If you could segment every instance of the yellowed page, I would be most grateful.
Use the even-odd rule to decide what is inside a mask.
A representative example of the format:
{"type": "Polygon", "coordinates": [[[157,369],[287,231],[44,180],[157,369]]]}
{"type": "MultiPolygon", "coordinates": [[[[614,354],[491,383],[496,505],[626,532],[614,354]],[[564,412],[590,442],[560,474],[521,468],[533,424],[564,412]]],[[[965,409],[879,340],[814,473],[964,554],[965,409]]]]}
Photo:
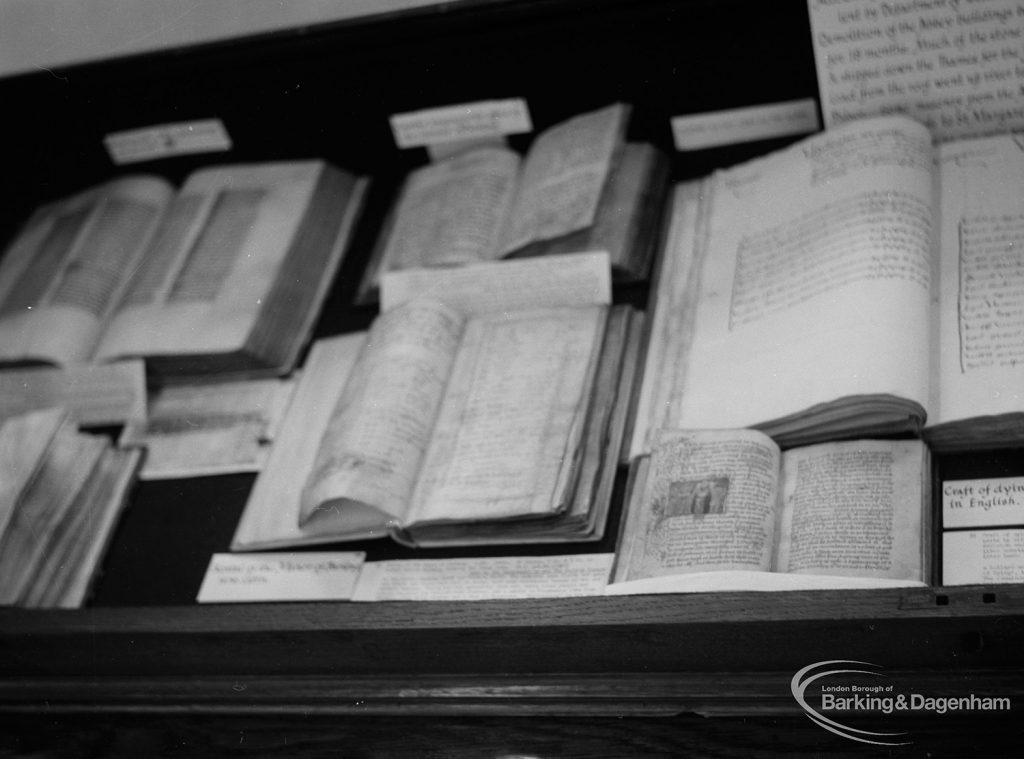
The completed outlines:
{"type": "MultiPolygon", "coordinates": [[[[232,541],[231,550],[236,551],[328,542],[333,537],[310,528],[299,527],[301,486],[313,469],[321,439],[330,419],[330,415],[364,346],[367,333],[354,333],[320,340],[314,343],[298,381],[292,401],[263,470],[257,478],[232,541]]],[[[352,529],[382,529],[381,515],[374,511],[362,524],[352,525],[352,529]]]]}
{"type": "Polygon", "coordinates": [[[928,356],[931,283],[932,197],[932,155],[930,138],[924,128],[907,119],[896,117],[858,123],[819,135],[779,153],[714,176],[711,192],[697,314],[677,425],[685,428],[751,426],[849,395],[885,393],[927,405],[930,378],[928,356]]]}
{"type": "Polygon", "coordinates": [[[556,125],[539,135],[531,147],[523,166],[517,195],[509,215],[509,224],[503,233],[501,251],[506,254],[531,242],[555,238],[593,225],[601,194],[623,141],[629,108],[621,104],[615,104],[592,112],[580,115],[556,125]]]}
{"type": "Polygon", "coordinates": [[[582,252],[496,262],[483,262],[453,269],[415,269],[388,273],[384,276],[381,291],[381,310],[388,311],[403,303],[423,297],[433,298],[469,315],[503,311],[515,311],[556,306],[586,306],[611,303],[611,278],[608,252],[582,252]]]}
{"type": "Polygon", "coordinates": [[[404,521],[406,509],[438,412],[464,326],[464,316],[435,301],[417,301],[378,317],[371,329],[365,347],[329,418],[312,470],[303,489],[300,516],[302,524],[331,523],[334,514],[362,504],[381,511],[386,521],[404,521]]]}
{"type": "Polygon", "coordinates": [[[663,430],[655,439],[655,444],[642,481],[638,483],[627,507],[614,583],[720,570],[769,571],[775,532],[779,449],[766,435],[752,430],[663,430]]]}
{"type": "Polygon", "coordinates": [[[45,207],[35,214],[4,255],[0,271],[0,360],[34,359],[66,364],[86,361],[92,356],[105,323],[126,280],[135,267],[171,195],[171,186],[159,178],[140,176],[117,180],[45,207]]]}
{"type": "Polygon", "coordinates": [[[922,441],[865,441],[824,444],[788,450],[783,455],[783,496],[776,568],[780,572],[921,581],[926,580],[923,552],[924,486],[927,453],[922,441]]]}
{"type": "Polygon", "coordinates": [[[941,196],[939,334],[937,406],[928,422],[941,423],[971,417],[1024,410],[1024,203],[1024,136],[1004,136],[946,144],[939,149],[941,196]]]}
{"type": "Polygon", "coordinates": [[[479,316],[468,323],[412,500],[407,523],[432,520],[493,519],[548,513],[569,505],[565,499],[588,400],[588,388],[604,329],[606,312],[603,307],[550,309],[479,316]]]}
{"type": "Polygon", "coordinates": [[[484,148],[457,155],[416,170],[407,179],[394,214],[394,220],[383,255],[385,270],[395,270],[445,264],[457,264],[494,259],[497,255],[498,236],[515,191],[520,161],[518,155],[508,149],[484,148]]]}
{"type": "Polygon", "coordinates": [[[170,208],[147,253],[145,267],[137,273],[111,322],[97,353],[102,359],[127,355],[165,355],[232,352],[243,347],[307,208],[324,164],[313,161],[213,168],[197,172],[188,179],[170,208]]]}

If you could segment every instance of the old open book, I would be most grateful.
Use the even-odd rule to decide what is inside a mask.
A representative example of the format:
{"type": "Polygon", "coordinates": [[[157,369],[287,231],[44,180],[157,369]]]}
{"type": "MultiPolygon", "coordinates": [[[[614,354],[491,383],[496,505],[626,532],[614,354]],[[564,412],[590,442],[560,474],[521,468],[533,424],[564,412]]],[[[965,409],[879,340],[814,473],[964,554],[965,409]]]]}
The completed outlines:
{"type": "Polygon", "coordinates": [[[287,372],[295,362],[337,268],[360,207],[364,181],[319,161],[220,166],[194,172],[177,193],[164,179],[147,176],[125,177],[37,210],[8,249],[0,265],[0,361],[68,364],[143,355],[158,374],[185,375],[219,372],[287,372]]]}
{"type": "Polygon", "coordinates": [[[76,607],[82,605],[133,480],[141,455],[139,451],[117,451],[105,437],[77,433],[61,409],[48,409],[9,419],[0,426],[0,604],[40,607],[76,607]]]}
{"type": "Polygon", "coordinates": [[[632,456],[650,450],[649,432],[662,427],[701,428],[758,427],[785,446],[922,429],[937,448],[1024,443],[1024,208],[1024,139],[1007,135],[933,146],[926,128],[905,117],[884,117],[850,124],[803,141],[780,152],[715,174],[702,183],[679,186],[655,300],[650,343],[632,456]]]}
{"type": "Polygon", "coordinates": [[[463,267],[453,280],[444,272],[410,272],[416,283],[395,297],[385,279],[383,311],[368,333],[321,340],[314,345],[270,458],[255,484],[231,547],[238,550],[387,536],[415,545],[539,542],[599,539],[603,531],[621,444],[636,357],[638,323],[629,309],[608,307],[610,290],[607,254],[581,257],[566,256],[463,267]]]}
{"type": "Polygon", "coordinates": [[[668,176],[667,158],[652,146],[623,142],[630,107],[617,104],[564,121],[539,134],[524,157],[505,147],[483,147],[450,156],[416,170],[407,177],[393,207],[360,290],[365,300],[373,295],[383,272],[427,266],[458,265],[507,257],[600,250],[608,250],[616,277],[646,279],[657,238],[668,176]]]}
{"type": "Polygon", "coordinates": [[[652,454],[636,461],[609,593],[671,592],[688,590],[828,588],[926,584],[930,578],[930,473],[928,448],[920,441],[859,440],[824,444],[781,451],[769,437],[755,430],[659,431],[652,454]]]}

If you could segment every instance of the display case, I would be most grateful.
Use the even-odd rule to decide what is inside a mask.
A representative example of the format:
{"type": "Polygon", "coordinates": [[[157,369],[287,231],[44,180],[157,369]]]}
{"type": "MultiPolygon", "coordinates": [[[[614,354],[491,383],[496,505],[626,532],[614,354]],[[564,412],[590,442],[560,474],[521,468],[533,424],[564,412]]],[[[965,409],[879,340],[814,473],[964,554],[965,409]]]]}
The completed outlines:
{"type": "MultiPolygon", "coordinates": [[[[575,742],[581,755],[670,755],[684,746],[741,751],[770,739],[779,749],[849,751],[859,747],[808,722],[790,688],[794,673],[815,661],[846,660],[872,663],[909,690],[940,695],[982,694],[1024,703],[1024,587],[1008,585],[841,591],[752,592],[517,601],[195,605],[194,598],[211,553],[225,551],[253,479],[246,474],[138,485],[115,535],[90,605],[75,611],[0,610],[0,704],[20,750],[51,747],[72,732],[86,745],[128,755],[166,746],[121,730],[149,729],[148,735],[187,735],[213,755],[247,733],[272,750],[281,736],[362,744],[366,752],[415,753],[415,745],[472,745],[482,754],[541,755],[562,741],[575,742]]],[[[315,333],[325,335],[367,326],[374,309],[352,304],[356,288],[397,183],[410,168],[426,160],[420,149],[397,150],[387,120],[393,113],[496,98],[524,98],[536,130],[615,100],[634,104],[630,135],[672,151],[674,179],[692,178],[783,145],[793,137],[692,152],[673,152],[670,117],[818,97],[808,13],[804,0],[767,3],[748,0],[471,0],[0,79],[5,112],[0,233],[6,240],[35,205],[127,171],[151,171],[177,181],[198,166],[221,161],[320,158],[373,178],[367,209],[315,333]],[[222,120],[233,146],[230,152],[179,156],[125,167],[114,167],[103,143],[106,134],[145,126],[213,118],[222,120]]],[[[1024,454],[1006,450],[937,457],[935,479],[1024,475],[1024,454]]],[[[917,715],[907,728],[918,748],[975,745],[969,715],[917,715]]],[[[617,289],[615,299],[644,306],[647,287],[635,284],[617,289]]],[[[617,514],[602,545],[579,550],[614,550],[617,514]]],[[[986,735],[1002,730],[1001,715],[985,715],[986,735]]],[[[372,546],[380,557],[402,555],[397,547],[372,546]]],[[[498,548],[456,554],[497,555],[498,548]]],[[[622,502],[623,470],[615,498],[622,502]]]]}

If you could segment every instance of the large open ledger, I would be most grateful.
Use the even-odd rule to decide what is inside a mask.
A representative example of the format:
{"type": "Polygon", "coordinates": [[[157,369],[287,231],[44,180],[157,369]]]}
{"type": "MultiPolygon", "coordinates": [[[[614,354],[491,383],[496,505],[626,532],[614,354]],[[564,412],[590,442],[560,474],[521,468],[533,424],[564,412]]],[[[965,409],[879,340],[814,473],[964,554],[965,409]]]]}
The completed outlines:
{"type": "Polygon", "coordinates": [[[193,172],[177,192],[164,179],[151,176],[127,176],[37,210],[10,246],[0,265],[0,361],[66,364],[141,356],[158,375],[190,375],[214,372],[285,373],[293,367],[336,271],[360,209],[365,181],[319,161],[218,166],[193,172]]]}
{"type": "Polygon", "coordinates": [[[1024,212],[1024,141],[1010,135],[933,145],[927,129],[906,117],[884,117],[850,124],[677,189],[672,224],[656,291],[650,343],[632,456],[650,450],[651,434],[659,428],[758,427],[785,447],[833,439],[922,431],[936,448],[1012,445],[1024,442],[1024,212]]]}

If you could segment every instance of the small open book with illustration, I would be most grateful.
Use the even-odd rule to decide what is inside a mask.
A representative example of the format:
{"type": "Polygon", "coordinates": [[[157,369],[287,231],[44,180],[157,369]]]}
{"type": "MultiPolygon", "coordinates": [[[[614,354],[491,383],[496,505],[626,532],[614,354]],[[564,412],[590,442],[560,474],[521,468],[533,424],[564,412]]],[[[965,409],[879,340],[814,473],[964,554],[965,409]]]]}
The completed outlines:
{"type": "Polygon", "coordinates": [[[606,253],[473,265],[450,271],[420,270],[390,274],[384,282],[381,314],[367,333],[320,340],[313,347],[270,457],[255,485],[232,543],[233,551],[391,536],[411,545],[432,545],[596,540],[602,536],[620,450],[636,358],[639,322],[628,308],[610,307],[610,276],[606,253]]]}
{"type": "Polygon", "coordinates": [[[37,210],[7,250],[0,265],[0,362],[69,364],[106,361],[126,357],[145,357],[150,368],[163,375],[190,375],[216,372],[287,373],[307,339],[360,211],[364,180],[317,161],[215,166],[192,173],[178,192],[164,179],[140,174],[118,179],[37,210]]]}
{"type": "Polygon", "coordinates": [[[926,584],[929,580],[930,469],[928,448],[917,440],[861,440],[822,444],[783,451],[763,433],[752,430],[659,431],[652,454],[636,460],[609,593],[874,587],[926,584]]]}
{"type": "Polygon", "coordinates": [[[891,116],[853,122],[806,139],[782,151],[718,172],[699,184],[679,186],[658,283],[633,456],[649,450],[648,432],[662,428],[758,428],[786,447],[836,439],[922,432],[935,449],[1024,444],[1024,208],[1024,136],[1004,135],[933,145],[926,127],[906,117],[891,116]]]}
{"type": "Polygon", "coordinates": [[[403,184],[361,287],[361,298],[372,298],[383,272],[428,266],[450,266],[510,257],[602,250],[608,250],[614,274],[631,279],[645,279],[657,240],[669,162],[652,145],[624,143],[630,107],[619,103],[561,122],[539,134],[524,157],[506,147],[480,147],[447,157],[411,172],[403,184]]]}

